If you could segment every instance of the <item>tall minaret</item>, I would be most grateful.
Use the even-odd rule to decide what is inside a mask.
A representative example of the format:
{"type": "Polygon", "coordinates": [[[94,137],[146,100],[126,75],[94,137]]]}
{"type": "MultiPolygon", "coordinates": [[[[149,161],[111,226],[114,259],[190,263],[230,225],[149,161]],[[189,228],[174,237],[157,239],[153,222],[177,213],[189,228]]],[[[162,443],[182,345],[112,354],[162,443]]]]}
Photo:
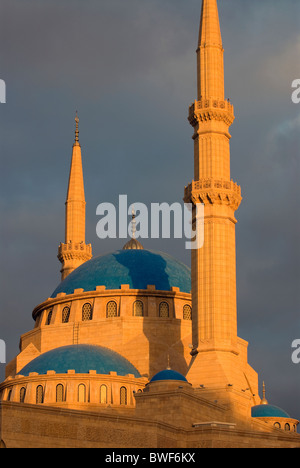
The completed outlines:
{"type": "Polygon", "coordinates": [[[65,243],[60,244],[58,253],[58,257],[62,265],[61,273],[63,280],[75,269],[83,263],[92,258],[92,250],[91,245],[85,243],[85,215],[86,207],[82,164],[81,147],[79,141],[79,131],[78,127],[79,119],[76,111],[76,119],[75,142],[73,146],[73,151],[70,171],[65,214],[65,243]]]}
{"type": "Polygon", "coordinates": [[[193,202],[194,214],[198,203],[204,204],[204,243],[202,248],[192,250],[192,289],[193,321],[192,325],[193,341],[192,362],[187,378],[192,383],[223,385],[230,384],[232,367],[239,365],[231,359],[239,354],[240,341],[237,336],[236,279],[235,213],[241,201],[241,188],[230,179],[230,137],[229,128],[234,120],[233,107],[229,101],[224,99],[224,76],[223,51],[218,11],[217,0],[203,0],[197,54],[197,73],[198,97],[189,110],[189,120],[194,129],[194,180],[185,190],[185,202],[193,202]]]}

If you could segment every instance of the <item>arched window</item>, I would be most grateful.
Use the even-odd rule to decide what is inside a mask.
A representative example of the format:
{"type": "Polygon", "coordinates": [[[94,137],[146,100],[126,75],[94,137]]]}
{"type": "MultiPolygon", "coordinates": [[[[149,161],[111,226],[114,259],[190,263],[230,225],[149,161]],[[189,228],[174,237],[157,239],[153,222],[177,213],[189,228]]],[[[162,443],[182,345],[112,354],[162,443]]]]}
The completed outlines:
{"type": "Polygon", "coordinates": [[[138,300],[134,302],[133,307],[133,316],[142,317],[143,317],[144,314],[143,309],[143,302],[138,300]]]}
{"type": "Polygon", "coordinates": [[[183,319],[186,320],[192,320],[192,310],[191,306],[186,304],[185,306],[184,304],[183,311],[183,319]]]}
{"type": "Polygon", "coordinates": [[[78,402],[83,403],[87,402],[86,401],[86,388],[84,384],[80,384],[78,387],[78,402]]]}
{"type": "Polygon", "coordinates": [[[38,387],[37,385],[36,392],[36,403],[38,404],[42,404],[44,399],[44,397],[43,386],[39,385],[38,387]]]}
{"type": "Polygon", "coordinates": [[[164,318],[168,318],[169,316],[169,304],[166,302],[161,302],[159,306],[159,317],[164,318]]]}
{"type": "Polygon", "coordinates": [[[123,405],[127,405],[127,391],[126,387],[121,387],[120,390],[120,404],[123,405]]]}
{"type": "Polygon", "coordinates": [[[113,317],[117,317],[117,303],[115,301],[111,301],[107,303],[106,310],[106,317],[109,318],[113,317]]]}
{"type": "Polygon", "coordinates": [[[64,308],[62,312],[62,323],[67,323],[69,322],[70,314],[70,308],[71,307],[68,306],[64,307],[64,308]]]}
{"type": "Polygon", "coordinates": [[[24,403],[25,399],[26,392],[26,388],[24,387],[23,386],[20,390],[20,403],[24,403]]]}
{"type": "Polygon", "coordinates": [[[82,319],[83,321],[87,321],[92,320],[92,305],[89,303],[87,303],[83,305],[82,310],[82,319]]]}
{"type": "Polygon", "coordinates": [[[106,404],[107,402],[107,386],[105,385],[101,385],[100,390],[100,403],[106,404]]]}
{"type": "Polygon", "coordinates": [[[281,427],[280,423],[276,422],[275,424],[274,422],[274,427],[280,429],[281,427]]]}
{"type": "Polygon", "coordinates": [[[290,425],[291,424],[286,423],[285,425],[285,429],[286,431],[290,431],[291,430],[290,425]]]}
{"type": "Polygon", "coordinates": [[[12,389],[10,389],[8,393],[7,400],[8,401],[12,400],[11,399],[12,393],[12,389]]]}
{"type": "Polygon", "coordinates": [[[53,313],[52,308],[48,313],[46,323],[46,325],[50,325],[51,323],[52,315],[53,313]]]}
{"type": "Polygon", "coordinates": [[[64,400],[64,386],[62,384],[58,384],[56,387],[56,402],[63,402],[64,400]]]}

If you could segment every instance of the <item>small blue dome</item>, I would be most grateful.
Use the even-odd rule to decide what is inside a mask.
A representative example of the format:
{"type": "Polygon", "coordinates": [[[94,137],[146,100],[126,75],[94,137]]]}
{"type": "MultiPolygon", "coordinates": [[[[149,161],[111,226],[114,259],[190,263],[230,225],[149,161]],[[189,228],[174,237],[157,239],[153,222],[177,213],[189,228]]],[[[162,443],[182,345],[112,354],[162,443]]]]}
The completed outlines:
{"type": "Polygon", "coordinates": [[[290,418],[290,417],[286,412],[279,408],[275,406],[269,405],[256,405],[258,406],[253,406],[251,409],[251,413],[252,417],[256,418],[261,417],[271,417],[286,418],[290,418]]]}
{"type": "Polygon", "coordinates": [[[186,378],[181,374],[178,372],[171,369],[166,369],[164,370],[159,372],[155,375],[152,378],[150,382],[160,381],[175,380],[187,382],[186,378]]]}
{"type": "Polygon", "coordinates": [[[76,373],[87,374],[90,370],[94,370],[99,374],[107,374],[111,371],[117,372],[118,375],[123,376],[128,374],[132,374],[137,378],[141,377],[136,368],[126,359],[119,354],[107,348],[99,346],[79,344],[61,347],[52,350],[42,354],[30,362],[17,374],[27,376],[32,372],[40,374],[45,374],[51,370],[59,374],[65,374],[69,370],[75,370],[76,373]]]}
{"type": "Polygon", "coordinates": [[[146,250],[121,250],[113,253],[102,256],[96,257],[78,267],[56,288],[51,297],[54,298],[59,293],[73,294],[75,289],[82,289],[85,291],[94,291],[97,286],[105,286],[107,290],[115,289],[119,289],[122,284],[129,284],[131,289],[147,289],[147,285],[154,285],[157,290],[169,291],[173,287],[179,287],[181,292],[191,293],[191,271],[187,266],[164,253],[155,252],[146,250]]]}

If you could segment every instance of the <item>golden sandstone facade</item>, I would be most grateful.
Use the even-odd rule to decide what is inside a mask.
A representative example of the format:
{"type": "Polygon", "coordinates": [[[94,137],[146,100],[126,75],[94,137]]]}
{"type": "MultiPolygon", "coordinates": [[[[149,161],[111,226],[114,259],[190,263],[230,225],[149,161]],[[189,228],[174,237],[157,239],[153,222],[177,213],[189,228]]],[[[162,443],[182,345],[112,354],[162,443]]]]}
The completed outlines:
{"type": "Polygon", "coordinates": [[[146,251],[134,237],[117,253],[92,259],[92,247],[85,243],[85,199],[77,116],[66,208],[66,238],[59,248],[58,257],[62,265],[62,282],[51,297],[34,309],[35,328],[21,336],[19,355],[7,365],[5,381],[0,385],[0,447],[102,447],[155,448],[248,447],[300,447],[300,438],[297,432],[298,422],[280,409],[268,404],[264,394],[260,399],[257,373],[249,366],[247,358],[247,343],[237,336],[235,234],[235,213],[241,201],[241,188],[230,179],[230,126],[234,119],[233,105],[224,96],[223,48],[216,0],[203,0],[198,48],[198,98],[189,110],[189,120],[194,129],[194,180],[185,189],[184,200],[193,203],[195,220],[197,204],[204,204],[204,243],[203,248],[192,250],[192,271],[167,255],[146,251]]]}

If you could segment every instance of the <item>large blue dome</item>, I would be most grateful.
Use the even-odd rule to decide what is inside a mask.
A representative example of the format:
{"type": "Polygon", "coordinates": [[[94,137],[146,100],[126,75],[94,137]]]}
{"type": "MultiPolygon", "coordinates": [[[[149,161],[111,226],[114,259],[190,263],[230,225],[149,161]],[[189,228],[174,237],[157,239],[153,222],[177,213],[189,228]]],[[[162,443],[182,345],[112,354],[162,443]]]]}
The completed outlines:
{"type": "Polygon", "coordinates": [[[17,374],[27,376],[32,372],[40,374],[45,374],[51,370],[59,374],[65,374],[69,370],[75,370],[76,373],[87,374],[90,370],[94,370],[99,374],[107,374],[111,371],[117,372],[118,375],[123,376],[133,374],[136,378],[141,377],[138,371],[129,361],[119,354],[107,348],[99,346],[82,344],[78,345],[70,345],[57,348],[42,354],[30,362],[17,374]]]}
{"type": "Polygon", "coordinates": [[[171,287],[179,287],[181,292],[191,293],[191,274],[190,270],[187,266],[164,253],[155,252],[146,250],[121,250],[113,253],[102,256],[96,257],[83,264],[75,270],[56,288],[51,297],[54,298],[59,293],[73,294],[75,289],[82,289],[85,291],[94,291],[97,286],[105,286],[107,290],[115,289],[119,289],[122,284],[129,284],[131,289],[147,289],[147,285],[155,285],[157,290],[169,291],[171,287]]]}

